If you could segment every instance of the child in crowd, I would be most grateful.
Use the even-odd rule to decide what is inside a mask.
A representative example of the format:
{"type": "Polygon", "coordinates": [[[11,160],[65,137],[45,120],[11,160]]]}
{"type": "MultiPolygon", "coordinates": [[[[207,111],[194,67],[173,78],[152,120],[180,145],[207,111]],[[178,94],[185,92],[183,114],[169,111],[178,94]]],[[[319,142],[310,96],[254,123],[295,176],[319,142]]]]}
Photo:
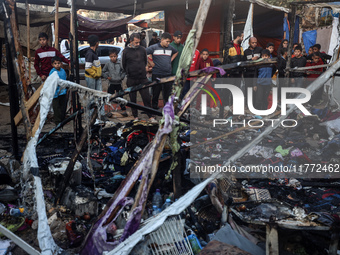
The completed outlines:
{"type": "MultiPolygon", "coordinates": [[[[304,67],[306,66],[306,58],[302,56],[302,49],[299,45],[295,47],[294,52],[294,56],[291,61],[291,68],[295,68],[304,67]]],[[[303,87],[304,77],[304,73],[302,72],[291,72],[291,87],[303,87]]]]}
{"type": "Polygon", "coordinates": [[[308,53],[306,57],[307,62],[312,62],[313,48],[313,46],[311,46],[308,51],[308,53]]]}
{"type": "Polygon", "coordinates": [[[48,45],[48,35],[43,32],[39,34],[39,43],[41,47],[41,48],[37,49],[35,55],[34,67],[35,67],[37,73],[41,78],[44,82],[49,75],[52,68],[52,58],[56,56],[58,56],[61,60],[62,61],[70,65],[70,61],[63,56],[59,51],[52,47],[48,45]]]}
{"type": "MultiPolygon", "coordinates": [[[[56,90],[52,104],[53,104],[54,117],[54,121],[56,125],[57,125],[64,120],[66,112],[67,100],[67,89],[65,88],[61,89],[59,85],[58,85],[56,90]]],[[[65,80],[66,80],[66,74],[65,69],[61,68],[62,64],[62,61],[60,57],[56,56],[52,58],[51,62],[52,67],[53,67],[48,76],[52,74],[53,72],[57,72],[60,79],[65,80]]]]}
{"type": "Polygon", "coordinates": [[[322,60],[325,65],[329,59],[330,60],[333,57],[329,55],[324,52],[321,52],[321,46],[320,44],[316,44],[311,47],[313,47],[313,51],[314,53],[319,52],[322,60]]]}
{"type": "Polygon", "coordinates": [[[277,53],[281,56],[279,57],[278,58],[278,77],[280,78],[284,78],[285,76],[285,71],[287,62],[288,50],[287,48],[282,48],[280,53],[277,53]]]}
{"type": "Polygon", "coordinates": [[[270,58],[273,58],[273,55],[272,55],[274,51],[274,43],[270,42],[269,42],[266,47],[267,51],[268,49],[270,53],[270,58]]]}
{"type": "MultiPolygon", "coordinates": [[[[307,62],[306,67],[311,66],[309,67],[323,65],[324,63],[321,58],[321,54],[318,52],[316,52],[312,54],[312,62],[307,62]]],[[[324,86],[323,86],[317,90],[312,96],[309,103],[311,104],[315,104],[320,100],[322,99],[323,89],[324,91],[324,86]]],[[[309,73],[307,72],[307,81],[308,85],[321,75],[321,73],[309,73]]],[[[322,67],[321,68],[309,69],[308,71],[315,72],[315,71],[319,72],[323,72],[324,71],[322,67]]]]}
{"type": "MultiPolygon", "coordinates": [[[[199,70],[204,68],[214,66],[212,61],[209,57],[209,53],[208,49],[204,48],[201,52],[199,60],[196,63],[195,70],[199,70]]],[[[214,110],[215,110],[216,106],[213,100],[209,97],[207,100],[208,106],[214,110]]],[[[197,97],[196,109],[199,109],[201,104],[201,94],[203,93],[199,93],[199,94],[197,97]]],[[[211,86],[211,81],[208,81],[207,84],[211,86]]],[[[214,73],[213,78],[214,81],[216,77],[216,76],[214,73]]],[[[209,88],[208,90],[210,91],[209,88]]]]}
{"type": "MultiPolygon", "coordinates": [[[[316,53],[313,53],[311,57],[312,57],[312,61],[306,63],[306,67],[311,66],[317,66],[322,65],[324,64],[321,58],[321,54],[318,52],[314,52],[316,53]]],[[[312,81],[320,76],[320,74],[308,73],[307,74],[307,79],[312,81]]],[[[323,72],[323,68],[321,67],[322,68],[313,69],[309,69],[309,71],[314,71],[323,72]]]]}
{"type": "MultiPolygon", "coordinates": [[[[125,73],[122,68],[118,60],[117,62],[118,57],[118,53],[114,50],[110,50],[109,54],[110,60],[108,63],[106,63],[103,69],[102,74],[104,78],[108,79],[109,83],[108,93],[113,94],[121,90],[122,90],[122,81],[125,77],[125,73]]],[[[125,105],[120,108],[122,109],[122,113],[121,114],[125,117],[127,117],[126,109],[125,105]]]]}
{"type": "MultiPolygon", "coordinates": [[[[275,71],[275,68],[274,69],[272,65],[268,66],[262,67],[258,69],[257,83],[253,88],[256,93],[255,108],[259,110],[266,110],[268,106],[268,97],[271,90],[272,84],[272,77],[275,71]]],[[[261,58],[266,59],[270,58],[270,52],[267,48],[261,52],[261,58]]]]}

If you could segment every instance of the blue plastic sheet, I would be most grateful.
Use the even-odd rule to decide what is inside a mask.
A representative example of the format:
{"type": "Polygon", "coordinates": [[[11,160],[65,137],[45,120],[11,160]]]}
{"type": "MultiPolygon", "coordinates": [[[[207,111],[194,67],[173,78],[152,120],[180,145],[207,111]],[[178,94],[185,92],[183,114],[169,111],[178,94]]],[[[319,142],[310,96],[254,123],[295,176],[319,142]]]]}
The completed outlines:
{"type": "Polygon", "coordinates": [[[304,32],[302,35],[303,40],[305,47],[306,52],[308,52],[309,48],[314,45],[315,45],[316,42],[317,32],[316,30],[312,30],[310,31],[304,32]]]}

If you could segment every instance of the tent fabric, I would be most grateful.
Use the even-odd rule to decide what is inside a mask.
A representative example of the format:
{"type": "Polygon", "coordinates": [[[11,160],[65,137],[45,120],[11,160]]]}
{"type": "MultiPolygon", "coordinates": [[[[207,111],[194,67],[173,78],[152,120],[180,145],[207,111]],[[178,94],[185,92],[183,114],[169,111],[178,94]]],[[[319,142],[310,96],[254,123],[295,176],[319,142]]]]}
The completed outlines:
{"type": "MultiPolygon", "coordinates": [[[[132,19],[132,15],[126,18],[115,20],[97,20],[91,19],[77,14],[78,20],[78,40],[87,40],[89,35],[94,34],[98,36],[100,40],[104,40],[112,38],[128,32],[127,27],[127,23],[132,19]]],[[[60,20],[59,25],[59,38],[67,38],[70,30],[70,15],[69,15],[60,20]]]]}
{"type": "Polygon", "coordinates": [[[284,16],[283,23],[283,31],[286,32],[286,38],[289,42],[289,35],[290,25],[288,19],[285,17],[284,16]]]}
{"type": "MultiPolygon", "coordinates": [[[[30,27],[36,27],[41,26],[52,23],[55,21],[55,15],[54,13],[52,14],[48,12],[32,11],[30,11],[30,27]]],[[[17,14],[18,24],[21,25],[26,25],[26,20],[27,22],[26,15],[26,9],[18,8],[17,9],[17,14]]],[[[61,19],[66,16],[69,15],[69,12],[59,12],[58,15],[59,19],[61,19]]],[[[2,23],[4,17],[0,16],[1,24],[3,24],[3,21],[2,23]]],[[[2,33],[1,36],[3,36],[2,33]]]]}
{"type": "Polygon", "coordinates": [[[320,44],[321,46],[321,51],[328,52],[329,48],[330,41],[332,33],[332,27],[330,26],[331,27],[326,27],[318,28],[317,31],[316,43],[320,44]]]}
{"type": "Polygon", "coordinates": [[[243,49],[247,49],[249,46],[249,40],[253,35],[253,15],[254,5],[252,2],[249,7],[249,10],[245,26],[244,31],[244,37],[243,41],[241,45],[242,45],[243,49]]]}
{"type": "MultiPolygon", "coordinates": [[[[211,52],[219,52],[220,46],[220,23],[222,10],[220,5],[214,5],[216,6],[211,6],[204,26],[202,35],[199,43],[197,49],[200,50],[207,48],[211,52]]],[[[172,34],[178,30],[182,31],[183,35],[182,44],[186,39],[188,33],[192,27],[192,24],[186,24],[185,19],[185,6],[182,8],[169,8],[165,9],[165,13],[166,23],[165,31],[166,31],[172,34]]],[[[210,55],[214,58],[214,53],[210,55]]]]}
{"type": "Polygon", "coordinates": [[[284,16],[284,12],[271,11],[267,10],[269,11],[264,15],[258,15],[256,14],[257,10],[261,7],[255,5],[254,12],[254,18],[253,22],[254,26],[254,34],[264,37],[277,38],[282,39],[283,37],[283,29],[282,20],[284,16]]]}
{"type": "Polygon", "coordinates": [[[305,47],[306,52],[308,52],[308,49],[316,43],[317,32],[316,30],[312,30],[310,31],[304,32],[302,35],[303,40],[305,47]]]}
{"type": "Polygon", "coordinates": [[[332,26],[332,32],[330,40],[329,48],[328,53],[329,55],[333,56],[334,52],[334,51],[340,42],[339,39],[338,27],[339,23],[339,19],[338,17],[334,17],[333,19],[332,26]]]}
{"type": "Polygon", "coordinates": [[[299,26],[300,20],[299,16],[296,16],[296,18],[294,30],[294,38],[293,43],[299,43],[299,26]]]}
{"type": "Polygon", "coordinates": [[[258,46],[264,48],[262,49],[266,48],[266,45],[270,42],[274,43],[274,48],[273,57],[276,57],[277,55],[277,50],[282,40],[277,38],[262,37],[255,34],[255,38],[256,37],[258,42],[258,46]]]}

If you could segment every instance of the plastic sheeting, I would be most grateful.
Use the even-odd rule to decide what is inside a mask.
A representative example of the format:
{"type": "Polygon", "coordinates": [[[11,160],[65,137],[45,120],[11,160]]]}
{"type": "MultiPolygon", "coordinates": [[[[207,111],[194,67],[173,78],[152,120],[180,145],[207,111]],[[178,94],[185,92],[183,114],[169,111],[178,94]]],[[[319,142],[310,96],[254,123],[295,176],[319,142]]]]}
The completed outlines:
{"type": "Polygon", "coordinates": [[[244,30],[244,39],[242,43],[243,50],[244,49],[248,49],[249,45],[249,40],[253,35],[253,15],[254,5],[252,2],[249,7],[249,9],[247,18],[244,30]]]}
{"type": "Polygon", "coordinates": [[[328,52],[329,50],[330,40],[332,32],[332,27],[330,26],[328,27],[318,28],[317,30],[317,34],[316,43],[320,44],[321,46],[321,52],[328,52]]]}
{"type": "MultiPolygon", "coordinates": [[[[43,127],[53,99],[58,83],[59,77],[56,72],[49,76],[44,85],[40,93],[40,120],[38,129],[34,135],[29,141],[26,147],[24,154],[23,164],[24,164],[23,170],[23,174],[25,181],[28,177],[28,175],[31,168],[39,168],[36,153],[36,147],[39,136],[43,127]]],[[[53,239],[47,220],[46,210],[41,178],[37,176],[34,176],[35,186],[35,198],[37,210],[38,218],[38,230],[37,237],[39,241],[39,246],[41,250],[41,255],[51,255],[60,249],[56,244],[53,239]]]]}
{"type": "Polygon", "coordinates": [[[214,238],[212,239],[231,245],[233,245],[243,250],[248,252],[253,255],[264,255],[265,251],[258,246],[253,243],[243,236],[236,232],[231,228],[229,224],[228,224],[222,228],[216,233],[214,238]]]}
{"type": "MultiPolygon", "coordinates": [[[[104,40],[112,38],[128,32],[127,27],[128,22],[132,19],[132,15],[126,18],[114,20],[94,20],[77,14],[78,20],[78,40],[87,40],[89,35],[94,34],[98,36],[100,40],[104,40]]],[[[70,30],[70,17],[69,15],[60,20],[59,25],[59,38],[67,38],[70,30]]]]}
{"type": "Polygon", "coordinates": [[[309,48],[315,44],[316,42],[317,32],[316,30],[313,30],[305,32],[302,34],[302,36],[305,47],[306,52],[308,52],[309,48]]]}
{"type": "Polygon", "coordinates": [[[340,42],[339,38],[340,39],[338,30],[339,22],[339,18],[337,17],[333,17],[332,27],[332,31],[330,40],[328,54],[332,56],[334,55],[335,50],[339,44],[340,42]]]}

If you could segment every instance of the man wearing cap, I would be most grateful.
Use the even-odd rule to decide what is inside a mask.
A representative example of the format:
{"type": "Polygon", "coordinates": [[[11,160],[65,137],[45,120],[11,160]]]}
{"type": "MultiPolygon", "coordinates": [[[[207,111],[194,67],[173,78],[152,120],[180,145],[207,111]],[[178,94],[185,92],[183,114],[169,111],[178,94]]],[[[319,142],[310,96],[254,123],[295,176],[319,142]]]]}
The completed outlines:
{"type": "Polygon", "coordinates": [[[150,41],[148,46],[150,47],[150,46],[158,43],[159,41],[158,35],[155,31],[154,33],[153,31],[152,38],[150,41]]]}
{"type": "Polygon", "coordinates": [[[173,41],[169,44],[173,47],[178,51],[178,55],[176,57],[172,62],[172,75],[176,75],[177,69],[178,69],[179,61],[180,57],[184,47],[182,43],[181,45],[182,36],[182,32],[180,31],[176,31],[173,36],[173,41]]]}
{"type": "MultiPolygon", "coordinates": [[[[172,70],[171,62],[175,59],[178,53],[176,49],[170,45],[171,39],[171,35],[166,32],[162,34],[160,42],[151,46],[146,49],[147,55],[152,55],[152,60],[148,59],[149,65],[153,66],[152,73],[152,81],[159,81],[160,78],[171,76],[172,70]]],[[[168,83],[158,84],[152,88],[152,106],[154,109],[158,109],[158,103],[160,92],[162,91],[164,106],[166,102],[167,102],[172,90],[172,82],[166,82],[168,83]]]]}

